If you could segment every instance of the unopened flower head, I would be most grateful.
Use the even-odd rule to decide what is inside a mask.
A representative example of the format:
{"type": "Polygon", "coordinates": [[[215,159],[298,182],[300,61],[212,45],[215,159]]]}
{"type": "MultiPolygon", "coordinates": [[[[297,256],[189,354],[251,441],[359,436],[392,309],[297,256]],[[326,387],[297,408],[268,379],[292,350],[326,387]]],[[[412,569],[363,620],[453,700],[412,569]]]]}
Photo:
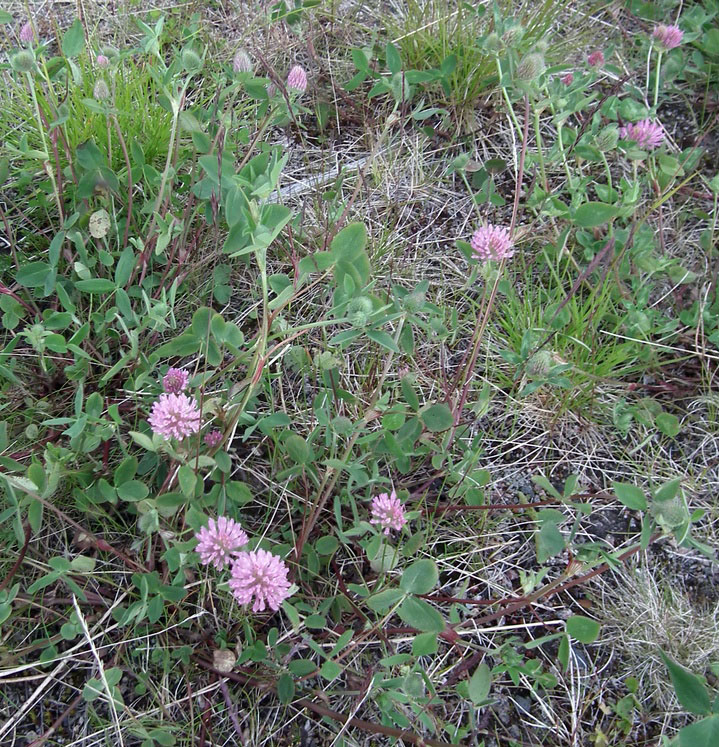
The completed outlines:
{"type": "Polygon", "coordinates": [[[471,239],[471,247],[480,260],[484,261],[491,260],[500,261],[503,259],[507,259],[513,256],[513,243],[507,228],[496,226],[489,224],[476,230],[471,239]]]}
{"type": "Polygon", "coordinates": [[[107,100],[110,96],[110,92],[107,84],[104,79],[100,78],[96,81],[93,90],[93,95],[96,100],[101,101],[107,100]]]}
{"type": "Polygon", "coordinates": [[[107,45],[102,47],[101,51],[101,55],[105,57],[109,60],[116,60],[119,56],[119,51],[115,46],[107,45]]]}
{"type": "Polygon", "coordinates": [[[300,65],[296,65],[291,68],[287,80],[287,85],[289,89],[296,91],[300,93],[304,93],[307,87],[307,76],[305,71],[300,65]]]}
{"type": "Polygon", "coordinates": [[[35,40],[35,36],[33,28],[30,22],[28,20],[21,28],[19,35],[20,41],[27,44],[31,43],[35,40]]]}
{"type": "Polygon", "coordinates": [[[36,66],[35,62],[35,58],[31,50],[21,49],[10,58],[10,63],[13,69],[21,73],[30,73],[34,71],[36,66]]]}
{"type": "Polygon", "coordinates": [[[619,137],[618,127],[612,123],[599,132],[595,138],[595,146],[602,152],[610,151],[616,148],[619,137]]]}
{"type": "Polygon", "coordinates": [[[389,535],[392,529],[399,531],[407,523],[404,507],[397,497],[394,490],[389,494],[380,494],[373,499],[371,509],[372,518],[370,519],[370,523],[379,526],[383,531],[385,535],[389,535]]]}
{"type": "Polygon", "coordinates": [[[524,27],[519,24],[514,24],[505,30],[501,38],[503,43],[509,48],[516,46],[522,39],[525,32],[524,27]]]}
{"type": "Polygon", "coordinates": [[[572,72],[568,72],[563,76],[560,79],[563,84],[567,86],[571,85],[574,79],[574,76],[572,72]]]}
{"type": "Polygon", "coordinates": [[[189,381],[189,373],[183,369],[170,367],[162,379],[162,384],[165,392],[177,394],[183,391],[187,388],[189,381]]]}
{"type": "Polygon", "coordinates": [[[258,548],[256,551],[239,553],[232,566],[229,586],[235,597],[240,604],[248,604],[253,601],[252,612],[263,612],[267,607],[276,612],[283,602],[289,595],[290,583],[287,577],[289,569],[281,559],[269,552],[258,548]]]}
{"type": "Polygon", "coordinates": [[[682,43],[683,36],[683,32],[678,26],[674,25],[667,26],[662,24],[657,26],[653,31],[652,36],[657,45],[664,51],[668,51],[677,47],[682,43]]]}
{"type": "Polygon", "coordinates": [[[102,54],[97,54],[96,61],[97,65],[101,68],[105,68],[109,66],[110,60],[106,55],[102,54]]]}
{"type": "Polygon", "coordinates": [[[502,46],[502,42],[499,36],[496,32],[492,32],[485,38],[484,45],[487,50],[491,52],[499,52],[502,46]]]}
{"type": "Polygon", "coordinates": [[[368,322],[373,310],[372,300],[366,296],[360,296],[351,299],[347,306],[346,314],[354,327],[364,327],[368,322]]]}
{"type": "Polygon", "coordinates": [[[211,448],[215,448],[217,446],[222,442],[223,438],[223,433],[218,429],[214,429],[206,433],[203,440],[206,445],[211,448]]]}
{"type": "Polygon", "coordinates": [[[551,351],[545,350],[540,350],[531,357],[527,363],[527,373],[530,378],[543,378],[550,372],[553,363],[553,359],[551,351]]]}
{"type": "Polygon", "coordinates": [[[181,59],[182,65],[186,72],[190,74],[198,73],[202,68],[203,62],[199,55],[190,47],[186,47],[181,54],[181,59]]]}
{"type": "Polygon", "coordinates": [[[661,125],[649,119],[645,119],[635,123],[631,123],[624,126],[619,129],[619,135],[622,139],[629,140],[634,140],[640,148],[650,150],[655,148],[664,142],[664,132],[661,125]]]}
{"type": "Polygon", "coordinates": [[[154,404],[148,419],[153,430],[166,439],[175,438],[180,441],[187,436],[199,432],[201,425],[201,414],[196,401],[185,394],[163,393],[154,404]]]}
{"type": "Polygon", "coordinates": [[[516,76],[519,81],[523,83],[527,83],[535,81],[543,73],[545,68],[545,64],[543,56],[536,52],[526,55],[519,63],[516,70],[516,76]]]}
{"type": "Polygon", "coordinates": [[[596,50],[588,55],[587,61],[590,66],[595,68],[603,66],[605,61],[604,55],[601,50],[596,50]]]}
{"type": "Polygon", "coordinates": [[[240,548],[248,543],[249,539],[239,523],[230,518],[222,516],[217,519],[209,519],[208,525],[194,535],[198,541],[196,550],[200,555],[201,562],[205,565],[212,565],[219,570],[230,564],[239,553],[240,548]]]}
{"type": "Polygon", "coordinates": [[[237,73],[253,73],[253,65],[249,56],[245,50],[239,49],[235,54],[233,58],[233,70],[237,73]]]}

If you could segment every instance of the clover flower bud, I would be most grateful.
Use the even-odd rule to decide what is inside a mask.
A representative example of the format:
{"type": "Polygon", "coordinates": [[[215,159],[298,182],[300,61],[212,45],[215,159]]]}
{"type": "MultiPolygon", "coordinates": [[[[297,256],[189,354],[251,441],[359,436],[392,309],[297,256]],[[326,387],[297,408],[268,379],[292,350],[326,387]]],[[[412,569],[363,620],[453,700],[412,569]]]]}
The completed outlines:
{"type": "Polygon", "coordinates": [[[354,427],[352,421],[345,416],[338,415],[331,420],[330,425],[334,432],[343,437],[347,437],[352,434],[354,427]]]}
{"type": "Polygon", "coordinates": [[[199,55],[192,49],[187,47],[182,50],[181,57],[182,65],[185,71],[189,74],[194,74],[199,72],[202,68],[202,61],[199,55]]]}
{"type": "Polygon", "coordinates": [[[405,309],[410,312],[418,312],[424,307],[426,299],[426,294],[418,290],[412,290],[403,300],[403,304],[405,309]]]}
{"type": "Polygon", "coordinates": [[[223,433],[219,429],[215,429],[206,433],[203,439],[204,442],[208,447],[213,448],[217,447],[223,440],[223,433]]]}
{"type": "Polygon", "coordinates": [[[491,52],[499,52],[501,48],[501,40],[499,36],[496,32],[492,32],[487,36],[485,40],[484,45],[487,50],[491,52]]]}
{"type": "Polygon", "coordinates": [[[177,394],[187,389],[190,377],[188,372],[183,369],[170,367],[162,378],[162,384],[165,392],[177,394]]]}
{"type": "Polygon", "coordinates": [[[307,76],[305,71],[300,65],[294,65],[288,74],[287,83],[288,88],[303,94],[307,87],[307,76]]]}
{"type": "Polygon", "coordinates": [[[95,83],[93,90],[93,95],[96,100],[101,101],[107,100],[110,96],[110,92],[107,84],[104,79],[100,78],[95,83]]]}
{"type": "Polygon", "coordinates": [[[625,125],[619,128],[618,135],[623,139],[635,141],[639,147],[648,150],[654,149],[663,143],[665,137],[663,128],[660,124],[649,119],[645,119],[638,122],[625,125]]]}
{"type": "Polygon", "coordinates": [[[32,43],[35,39],[34,31],[30,22],[28,20],[22,27],[19,33],[19,37],[21,42],[28,44],[32,43]]]}
{"type": "Polygon", "coordinates": [[[347,309],[347,314],[353,326],[362,327],[366,325],[372,312],[373,307],[371,301],[368,297],[362,296],[352,299],[349,303],[347,309]]]}
{"type": "Polygon", "coordinates": [[[545,67],[544,59],[542,55],[538,53],[531,53],[524,57],[519,63],[516,70],[516,76],[519,81],[523,83],[535,82],[544,71],[545,67]]]}
{"type": "Polygon", "coordinates": [[[101,48],[101,54],[106,57],[110,61],[115,61],[119,56],[119,50],[115,47],[110,45],[106,45],[101,48]]]}
{"type": "Polygon", "coordinates": [[[20,50],[11,57],[10,62],[12,68],[18,72],[27,73],[34,71],[35,67],[35,58],[31,51],[27,50],[20,50]]]}
{"type": "Polygon", "coordinates": [[[523,37],[525,32],[524,27],[519,24],[515,24],[505,30],[502,36],[502,41],[506,47],[512,48],[519,44],[523,37]]]}
{"type": "Polygon", "coordinates": [[[602,50],[596,50],[587,56],[587,62],[591,67],[598,68],[604,65],[605,59],[602,50]]]}
{"type": "Polygon", "coordinates": [[[553,357],[551,352],[546,350],[540,350],[532,356],[527,363],[527,375],[531,378],[544,378],[550,371],[554,362],[553,357]]]}
{"type": "Polygon", "coordinates": [[[656,27],[652,33],[652,37],[660,48],[664,51],[668,51],[679,46],[682,42],[683,37],[683,33],[679,27],[674,25],[668,26],[663,24],[656,27]]]}
{"type": "Polygon", "coordinates": [[[616,125],[609,125],[596,135],[595,144],[600,151],[605,152],[613,150],[617,145],[619,137],[619,132],[616,125]]]}

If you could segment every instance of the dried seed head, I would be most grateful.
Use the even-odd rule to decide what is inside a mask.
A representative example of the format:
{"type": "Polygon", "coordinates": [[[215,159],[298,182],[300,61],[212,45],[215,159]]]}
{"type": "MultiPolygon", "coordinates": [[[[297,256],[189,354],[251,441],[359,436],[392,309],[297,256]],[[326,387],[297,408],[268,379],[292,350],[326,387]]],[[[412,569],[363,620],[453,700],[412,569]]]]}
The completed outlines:
{"type": "Polygon", "coordinates": [[[235,54],[233,60],[233,70],[237,73],[253,73],[253,64],[247,52],[243,49],[239,49],[235,54]]]}

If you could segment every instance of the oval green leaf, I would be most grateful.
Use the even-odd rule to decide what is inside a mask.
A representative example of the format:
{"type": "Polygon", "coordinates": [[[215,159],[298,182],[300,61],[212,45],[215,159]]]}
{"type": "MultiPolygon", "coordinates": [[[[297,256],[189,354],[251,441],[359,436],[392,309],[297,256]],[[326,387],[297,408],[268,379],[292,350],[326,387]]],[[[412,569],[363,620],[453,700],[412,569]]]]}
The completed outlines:
{"type": "Polygon", "coordinates": [[[574,222],[578,225],[584,228],[590,228],[599,226],[605,224],[618,215],[619,210],[614,206],[600,202],[589,202],[580,206],[576,211],[574,215],[574,222]]]}

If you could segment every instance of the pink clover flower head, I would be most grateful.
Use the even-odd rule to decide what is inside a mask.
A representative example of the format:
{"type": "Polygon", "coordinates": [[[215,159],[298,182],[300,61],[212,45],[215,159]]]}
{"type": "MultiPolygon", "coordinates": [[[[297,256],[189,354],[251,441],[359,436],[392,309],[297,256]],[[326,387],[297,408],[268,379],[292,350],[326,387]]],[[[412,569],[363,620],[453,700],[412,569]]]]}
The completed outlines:
{"type": "Polygon", "coordinates": [[[661,24],[654,29],[652,36],[657,45],[664,51],[668,51],[677,47],[682,43],[683,36],[683,32],[678,26],[674,25],[669,26],[661,24]]]}
{"type": "Polygon", "coordinates": [[[239,553],[239,549],[248,543],[249,539],[239,523],[230,518],[220,516],[217,520],[210,518],[207,526],[202,528],[194,537],[199,541],[196,550],[200,555],[201,562],[205,565],[212,565],[219,570],[230,564],[239,553]]]}
{"type": "Polygon", "coordinates": [[[619,136],[623,139],[630,140],[634,140],[640,148],[651,150],[662,144],[664,140],[664,132],[661,125],[649,119],[645,119],[635,123],[630,123],[624,126],[619,129],[619,136]]]}
{"type": "Polygon", "coordinates": [[[513,245],[508,229],[504,227],[489,225],[478,228],[474,233],[471,240],[471,246],[474,252],[481,261],[494,260],[499,261],[513,256],[513,245]]]}
{"type": "Polygon", "coordinates": [[[222,432],[218,429],[214,429],[206,433],[203,440],[205,444],[211,448],[218,446],[223,440],[223,436],[222,432]]]}
{"type": "Polygon", "coordinates": [[[240,604],[248,604],[254,599],[252,606],[252,612],[263,612],[268,606],[272,611],[277,611],[285,599],[289,597],[290,583],[287,578],[288,568],[282,559],[263,549],[257,549],[256,551],[239,553],[232,566],[229,586],[235,597],[240,604]]]}
{"type": "Polygon", "coordinates": [[[592,67],[600,67],[604,65],[605,59],[602,50],[596,50],[588,55],[587,62],[592,67]]]}
{"type": "Polygon", "coordinates": [[[183,393],[176,394],[172,393],[163,393],[153,405],[148,421],[154,431],[166,439],[175,438],[180,441],[187,436],[199,432],[201,425],[201,413],[194,399],[183,393]]]}
{"type": "Polygon", "coordinates": [[[288,73],[287,84],[288,88],[301,93],[305,93],[308,84],[306,72],[301,66],[295,64],[288,73]]]}
{"type": "Polygon", "coordinates": [[[574,79],[574,76],[572,72],[568,72],[563,76],[560,79],[563,84],[567,86],[571,85],[574,79]]]}
{"type": "Polygon", "coordinates": [[[385,535],[389,535],[392,529],[399,531],[407,523],[404,507],[397,497],[394,489],[390,495],[385,494],[381,494],[373,498],[371,509],[372,517],[369,522],[380,527],[385,535]]]}
{"type": "Polygon", "coordinates": [[[178,394],[187,388],[189,381],[189,376],[188,372],[182,369],[170,367],[162,379],[163,389],[169,393],[178,394]]]}
{"type": "Polygon", "coordinates": [[[28,20],[21,28],[19,35],[20,41],[24,43],[31,43],[34,41],[35,37],[34,31],[30,22],[28,20]]]}
{"type": "Polygon", "coordinates": [[[103,54],[98,54],[96,58],[96,63],[100,68],[104,68],[108,67],[110,62],[108,57],[103,54]]]}

